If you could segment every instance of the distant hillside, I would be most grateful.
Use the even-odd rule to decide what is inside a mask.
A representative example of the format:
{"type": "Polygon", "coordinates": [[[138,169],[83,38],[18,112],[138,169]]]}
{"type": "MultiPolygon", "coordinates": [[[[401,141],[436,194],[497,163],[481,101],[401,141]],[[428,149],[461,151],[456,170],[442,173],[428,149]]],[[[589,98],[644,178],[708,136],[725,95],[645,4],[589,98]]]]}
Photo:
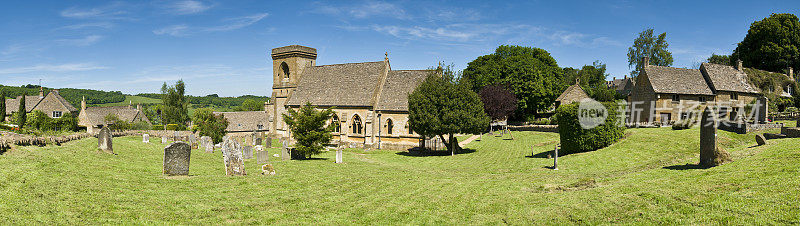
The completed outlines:
{"type": "MultiPolygon", "coordinates": [[[[76,107],[80,107],[80,103],[83,97],[85,97],[88,104],[103,104],[108,103],[123,102],[126,98],[124,94],[119,91],[103,91],[84,89],[62,88],[64,89],[59,89],[59,94],[67,100],[71,104],[76,107]]],[[[5,90],[7,98],[14,98],[23,95],[38,95],[40,90],[38,85],[29,85],[22,86],[8,86],[0,85],[0,89],[5,90]]],[[[43,87],[45,93],[49,93],[53,88],[43,87]]]]}
{"type": "MultiPolygon", "coordinates": [[[[270,97],[263,96],[245,95],[237,97],[220,97],[215,94],[204,96],[187,96],[191,108],[211,108],[217,111],[237,111],[238,107],[242,106],[245,101],[250,100],[254,100],[260,103],[268,101],[270,97]]],[[[142,94],[138,94],[135,96],[161,100],[161,94],[144,93],[142,94]]]]}

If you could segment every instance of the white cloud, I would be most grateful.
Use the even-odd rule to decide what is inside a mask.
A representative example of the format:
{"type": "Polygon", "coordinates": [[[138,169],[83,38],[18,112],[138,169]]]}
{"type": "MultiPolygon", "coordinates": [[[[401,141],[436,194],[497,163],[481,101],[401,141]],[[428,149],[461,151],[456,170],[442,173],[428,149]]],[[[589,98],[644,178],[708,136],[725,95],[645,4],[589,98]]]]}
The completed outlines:
{"type": "Polygon", "coordinates": [[[118,19],[125,18],[122,16],[128,13],[128,12],[124,10],[125,5],[121,2],[114,2],[105,6],[90,8],[85,8],[71,7],[61,11],[60,15],[67,18],[82,19],[101,18],[114,19],[118,19]]]}
{"type": "Polygon", "coordinates": [[[200,1],[188,0],[181,1],[175,2],[166,6],[167,9],[171,12],[182,15],[201,13],[213,7],[200,1]]]}
{"type": "Polygon", "coordinates": [[[56,42],[67,45],[82,46],[88,46],[93,44],[103,39],[105,37],[98,35],[90,35],[82,38],[72,39],[62,39],[56,40],[56,42]]]}
{"type": "Polygon", "coordinates": [[[367,1],[365,2],[357,2],[356,4],[344,6],[333,6],[318,3],[314,11],[318,13],[326,14],[336,16],[345,16],[360,19],[375,17],[388,17],[398,19],[409,19],[413,18],[397,5],[382,1],[367,1]]]}
{"type": "Polygon", "coordinates": [[[154,34],[159,35],[181,36],[187,35],[186,34],[189,28],[187,25],[172,25],[174,26],[170,26],[159,29],[153,31],[154,34]]]}
{"type": "Polygon", "coordinates": [[[268,13],[262,13],[248,16],[233,18],[226,19],[227,24],[222,25],[213,27],[205,28],[204,31],[227,31],[239,29],[249,26],[258,22],[263,19],[269,15],[268,13]]]}
{"type": "Polygon", "coordinates": [[[108,29],[113,27],[114,25],[113,23],[105,22],[98,22],[94,23],[83,23],[65,26],[58,28],[59,29],[77,30],[81,29],[90,28],[99,28],[108,29]]]}
{"type": "Polygon", "coordinates": [[[58,65],[46,64],[41,64],[33,66],[26,67],[8,68],[0,68],[0,74],[20,74],[24,73],[45,72],[64,72],[87,71],[107,69],[107,67],[101,66],[91,63],[73,63],[71,64],[62,64],[58,65]]]}
{"type": "Polygon", "coordinates": [[[416,26],[410,27],[373,25],[371,29],[379,32],[388,34],[399,38],[410,39],[428,39],[450,41],[467,41],[484,40],[502,35],[515,34],[525,34],[539,30],[539,28],[527,25],[509,24],[452,24],[447,26],[437,27],[430,27],[416,26]]]}

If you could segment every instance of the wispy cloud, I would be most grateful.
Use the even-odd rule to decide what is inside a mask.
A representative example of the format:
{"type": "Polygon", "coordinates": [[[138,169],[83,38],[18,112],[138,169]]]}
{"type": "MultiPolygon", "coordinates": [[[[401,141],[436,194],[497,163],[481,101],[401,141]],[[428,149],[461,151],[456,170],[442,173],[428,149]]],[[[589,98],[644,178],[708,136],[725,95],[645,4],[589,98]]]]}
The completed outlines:
{"type": "Polygon", "coordinates": [[[335,16],[345,16],[351,18],[362,19],[372,17],[387,17],[399,19],[408,19],[412,18],[406,11],[397,5],[392,3],[381,1],[368,1],[364,2],[356,2],[352,5],[334,6],[316,2],[314,12],[324,14],[335,16]]]}
{"type": "Polygon", "coordinates": [[[452,24],[447,26],[435,27],[414,26],[408,27],[389,25],[372,25],[370,28],[375,31],[388,34],[399,38],[408,39],[428,39],[450,41],[460,41],[464,42],[469,41],[482,40],[508,34],[515,33],[524,34],[537,31],[541,28],[528,25],[512,24],[452,24]]]}
{"type": "Polygon", "coordinates": [[[103,39],[105,37],[98,35],[90,35],[82,38],[70,39],[59,39],[55,42],[60,43],[65,45],[82,46],[88,46],[93,44],[103,39]]]}
{"type": "Polygon", "coordinates": [[[160,29],[154,30],[153,33],[157,35],[162,35],[179,36],[185,36],[189,28],[187,25],[173,25],[171,26],[165,27],[160,29]]]}
{"type": "Polygon", "coordinates": [[[57,65],[47,64],[41,64],[33,66],[26,67],[6,68],[0,68],[0,74],[20,74],[24,73],[45,72],[65,72],[88,71],[96,70],[109,69],[106,67],[97,65],[93,63],[73,63],[69,64],[61,64],[57,65]]]}
{"type": "Polygon", "coordinates": [[[159,35],[182,36],[187,36],[195,33],[202,32],[213,32],[228,31],[235,30],[250,26],[266,18],[270,14],[266,13],[261,13],[259,14],[252,15],[241,17],[230,18],[222,20],[225,22],[221,25],[209,27],[192,27],[188,25],[183,24],[170,26],[158,29],[153,31],[154,34],[159,35]]]}
{"type": "Polygon", "coordinates": [[[92,23],[83,23],[71,25],[64,26],[57,29],[78,30],[80,29],[95,28],[109,29],[115,26],[113,25],[115,24],[108,22],[94,22],[92,23]]]}
{"type": "Polygon", "coordinates": [[[164,7],[171,12],[181,15],[193,14],[200,13],[212,8],[212,6],[199,1],[191,0],[185,0],[181,1],[173,2],[164,7]]]}
{"type": "Polygon", "coordinates": [[[114,2],[107,5],[98,7],[88,8],[71,7],[61,11],[60,15],[67,18],[82,19],[102,18],[111,19],[119,19],[126,18],[123,16],[129,13],[124,9],[125,4],[121,2],[114,2]]]}

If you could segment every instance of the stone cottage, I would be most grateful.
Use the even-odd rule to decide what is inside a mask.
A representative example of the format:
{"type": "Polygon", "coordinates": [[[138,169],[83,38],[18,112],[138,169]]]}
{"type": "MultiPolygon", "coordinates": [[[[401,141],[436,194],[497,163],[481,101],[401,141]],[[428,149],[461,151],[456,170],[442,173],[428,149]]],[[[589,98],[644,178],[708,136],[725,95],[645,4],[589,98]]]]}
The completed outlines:
{"type": "Polygon", "coordinates": [[[241,112],[214,112],[215,115],[218,115],[222,114],[224,118],[228,121],[228,125],[226,129],[227,134],[233,134],[231,135],[240,134],[248,134],[254,132],[267,132],[269,128],[268,115],[266,111],[243,111],[241,112]]]}
{"type": "Polygon", "coordinates": [[[337,143],[369,148],[405,149],[417,146],[421,138],[408,127],[408,95],[433,71],[425,70],[392,70],[387,54],[382,61],[325,65],[319,66],[315,65],[317,54],[316,49],[297,45],[292,45],[273,49],[271,55],[273,62],[273,89],[271,102],[267,106],[271,135],[278,137],[286,137],[290,135],[287,127],[283,121],[282,116],[289,108],[297,109],[306,103],[310,103],[318,109],[332,108],[335,114],[330,124],[336,127],[333,140],[337,143]]]}
{"type": "MultiPolygon", "coordinates": [[[[78,113],[78,109],[65,100],[59,93],[60,90],[54,89],[45,95],[44,91],[40,86],[40,91],[38,96],[26,96],[25,101],[26,113],[29,113],[33,111],[38,110],[43,112],[50,117],[55,118],[59,118],[66,113],[70,113],[74,115],[78,113]]],[[[18,111],[20,102],[22,97],[20,96],[14,99],[6,99],[6,112],[7,118],[10,118],[12,114],[18,111]]]]}
{"type": "Polygon", "coordinates": [[[618,95],[626,96],[629,95],[634,85],[633,80],[625,75],[626,76],[622,79],[618,79],[615,77],[610,81],[606,81],[607,88],[611,88],[615,90],[618,95]]]}
{"type": "Polygon", "coordinates": [[[78,125],[82,127],[86,127],[87,132],[92,133],[98,132],[104,127],[109,125],[105,120],[106,116],[110,115],[116,115],[119,119],[130,123],[143,122],[151,123],[148,118],[147,118],[140,105],[133,107],[132,105],[124,106],[96,107],[86,107],[85,97],[81,103],[81,110],[78,116],[79,121],[78,125]]]}
{"type": "Polygon", "coordinates": [[[644,123],[660,122],[669,124],[675,121],[692,117],[694,113],[707,106],[712,105],[721,107],[719,114],[732,120],[745,116],[744,106],[753,103],[760,95],[759,90],[749,83],[740,61],[736,67],[709,63],[702,63],[699,69],[689,69],[649,65],[649,58],[643,57],[643,63],[644,67],[640,75],[636,77],[635,85],[629,98],[631,113],[631,122],[644,123]]]}
{"type": "Polygon", "coordinates": [[[560,106],[569,104],[575,102],[579,102],[584,99],[590,98],[586,92],[581,88],[579,80],[576,79],[576,83],[573,85],[568,87],[555,101],[554,109],[556,109],[560,106]]]}

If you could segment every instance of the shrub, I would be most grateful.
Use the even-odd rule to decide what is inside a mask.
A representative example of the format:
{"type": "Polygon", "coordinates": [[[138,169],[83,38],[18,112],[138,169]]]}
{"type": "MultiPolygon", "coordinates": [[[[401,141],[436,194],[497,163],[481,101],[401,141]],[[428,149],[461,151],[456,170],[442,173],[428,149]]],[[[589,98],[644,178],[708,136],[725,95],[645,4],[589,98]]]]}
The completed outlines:
{"type": "Polygon", "coordinates": [[[131,125],[131,129],[134,130],[149,130],[153,127],[150,124],[144,121],[138,121],[140,122],[136,122],[131,125]]]}
{"type": "Polygon", "coordinates": [[[157,125],[152,125],[152,130],[164,130],[164,126],[159,124],[157,125]]]}
{"type": "Polygon", "coordinates": [[[174,131],[178,131],[178,129],[179,125],[177,124],[167,124],[166,126],[166,130],[174,131]]]}
{"type": "Polygon", "coordinates": [[[606,108],[609,116],[605,119],[604,123],[590,129],[585,129],[581,127],[578,117],[579,102],[570,104],[560,106],[556,111],[556,118],[558,122],[562,153],[567,154],[597,150],[608,146],[616,142],[623,137],[626,128],[622,122],[625,119],[620,117],[617,104],[609,102],[603,104],[606,108]]]}
{"type": "Polygon", "coordinates": [[[225,136],[228,123],[227,119],[222,114],[218,115],[213,114],[213,110],[209,108],[202,108],[194,112],[193,119],[194,124],[192,130],[195,131],[200,130],[200,136],[207,136],[211,137],[214,143],[222,142],[222,138],[225,136]]]}
{"type": "Polygon", "coordinates": [[[692,119],[686,119],[682,120],[679,120],[673,123],[672,125],[672,129],[675,130],[681,130],[688,129],[692,127],[697,124],[697,121],[692,119]]]}
{"type": "Polygon", "coordinates": [[[291,132],[291,136],[296,140],[295,148],[292,152],[292,159],[304,159],[314,155],[322,153],[325,144],[330,143],[332,136],[333,126],[326,126],[326,122],[335,114],[332,109],[317,110],[309,103],[307,103],[298,110],[289,108],[288,112],[283,114],[283,121],[288,125],[291,132]]]}
{"type": "Polygon", "coordinates": [[[794,113],[798,112],[798,108],[796,107],[788,107],[784,110],[787,112],[794,113]]]}

